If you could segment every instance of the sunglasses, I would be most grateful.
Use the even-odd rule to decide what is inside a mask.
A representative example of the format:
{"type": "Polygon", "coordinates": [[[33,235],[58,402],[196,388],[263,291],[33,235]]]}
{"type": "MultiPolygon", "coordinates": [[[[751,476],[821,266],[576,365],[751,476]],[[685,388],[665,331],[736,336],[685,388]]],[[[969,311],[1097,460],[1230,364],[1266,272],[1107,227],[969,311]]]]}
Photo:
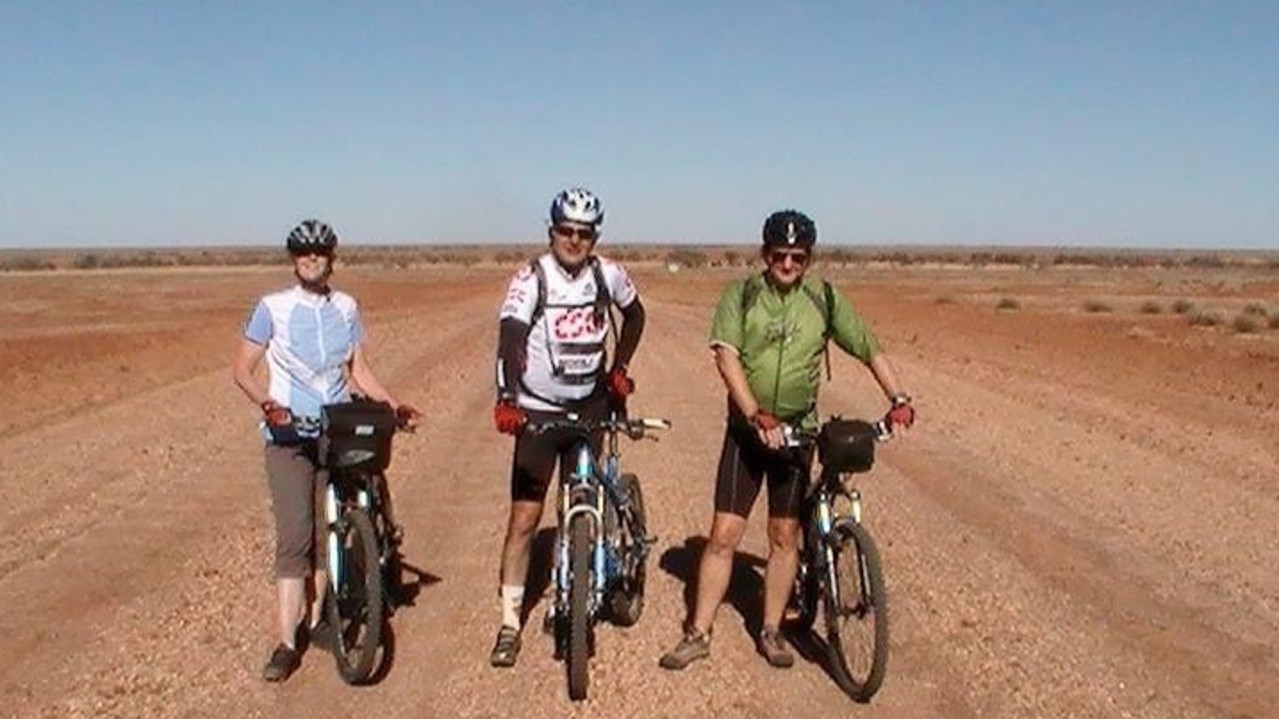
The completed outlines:
{"type": "Polygon", "coordinates": [[[289,254],[294,258],[303,258],[311,256],[315,256],[327,258],[332,258],[334,253],[332,249],[306,249],[308,250],[292,251],[289,254]]]}
{"type": "Polygon", "coordinates": [[[594,240],[597,236],[596,230],[588,228],[575,228],[557,225],[551,229],[555,234],[566,238],[575,236],[580,239],[585,240],[594,240]]]}
{"type": "Polygon", "coordinates": [[[771,250],[769,254],[769,258],[770,264],[782,264],[788,259],[797,266],[804,266],[810,258],[809,253],[802,251],[771,250]]]}

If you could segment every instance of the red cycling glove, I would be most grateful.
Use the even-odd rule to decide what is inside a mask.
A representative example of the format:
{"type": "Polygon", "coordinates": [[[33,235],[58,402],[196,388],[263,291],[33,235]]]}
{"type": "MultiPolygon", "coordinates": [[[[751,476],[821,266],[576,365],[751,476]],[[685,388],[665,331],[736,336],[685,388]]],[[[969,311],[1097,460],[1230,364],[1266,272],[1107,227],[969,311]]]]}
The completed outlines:
{"type": "Polygon", "coordinates": [[[291,412],[288,408],[281,405],[272,399],[268,399],[260,404],[265,420],[268,425],[278,427],[282,427],[290,425],[293,419],[291,412]]]}
{"type": "Polygon", "coordinates": [[[625,401],[628,396],[634,392],[635,388],[635,382],[628,376],[625,367],[616,367],[608,373],[607,382],[607,388],[610,394],[618,400],[625,401]]]}
{"type": "Polygon", "coordinates": [[[890,432],[895,431],[898,426],[908,428],[912,426],[916,418],[916,413],[909,397],[898,396],[893,398],[893,406],[885,416],[884,420],[888,427],[890,432]]]}
{"type": "Polygon", "coordinates": [[[758,411],[751,417],[750,422],[758,429],[764,431],[770,431],[776,429],[780,426],[780,422],[775,416],[770,413],[762,411],[758,411]]]}
{"type": "Polygon", "coordinates": [[[499,401],[494,408],[494,423],[497,431],[504,434],[517,435],[527,421],[526,411],[511,403],[499,401]]]}
{"type": "Polygon", "coordinates": [[[395,414],[397,427],[404,429],[411,429],[415,428],[418,421],[422,418],[422,413],[413,406],[406,404],[401,404],[395,408],[395,414]]]}

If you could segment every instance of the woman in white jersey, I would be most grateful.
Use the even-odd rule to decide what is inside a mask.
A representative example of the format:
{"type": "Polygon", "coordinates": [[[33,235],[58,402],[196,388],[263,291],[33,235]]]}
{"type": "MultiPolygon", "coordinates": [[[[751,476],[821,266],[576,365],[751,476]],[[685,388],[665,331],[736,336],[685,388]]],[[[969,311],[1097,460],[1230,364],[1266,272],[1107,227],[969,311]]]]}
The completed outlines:
{"type": "Polygon", "coordinates": [[[326,223],[307,219],[290,232],[286,242],[298,284],[262,297],[249,317],[232,368],[237,385],[263,411],[264,453],[276,530],[275,573],[277,584],[279,642],[262,672],[266,681],[283,681],[300,665],[299,639],[320,639],[324,574],[318,567],[315,537],[315,512],[318,489],[316,447],[321,406],[350,400],[352,389],[396,407],[397,418],[403,425],[414,426],[420,414],[410,406],[398,404],[374,375],[362,349],[363,327],[355,299],[329,286],[338,238],[326,223]],[[265,356],[268,368],[268,384],[264,384],[253,374],[265,356]],[[310,624],[302,625],[307,616],[307,578],[312,577],[310,624]]]}
{"type": "MultiPolygon", "coordinates": [[[[513,667],[519,654],[525,586],[532,538],[540,522],[544,501],[557,459],[562,467],[573,460],[565,456],[576,437],[569,432],[522,433],[525,423],[554,420],[571,410],[586,419],[603,419],[611,401],[622,402],[635,388],[626,371],[644,330],[645,313],[634,285],[623,266],[593,254],[604,215],[599,199],[587,190],[576,188],[561,192],[551,203],[548,235],[550,250],[519,271],[510,283],[500,314],[495,423],[497,430],[516,437],[510,479],[511,505],[501,564],[502,621],[490,658],[492,666],[513,667]],[[605,367],[605,344],[611,304],[621,309],[622,322],[611,367],[605,367]]],[[[594,437],[597,453],[602,438],[594,437]]]]}

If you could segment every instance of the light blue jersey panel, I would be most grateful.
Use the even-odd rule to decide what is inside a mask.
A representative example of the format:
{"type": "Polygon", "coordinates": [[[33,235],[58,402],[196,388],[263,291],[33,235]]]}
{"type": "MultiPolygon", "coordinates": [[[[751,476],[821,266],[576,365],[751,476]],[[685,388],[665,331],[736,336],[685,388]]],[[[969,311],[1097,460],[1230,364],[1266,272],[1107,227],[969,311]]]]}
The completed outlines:
{"type": "Polygon", "coordinates": [[[343,292],[333,291],[326,295],[317,295],[295,287],[262,298],[246,323],[244,333],[245,339],[265,346],[269,377],[269,393],[272,399],[289,408],[296,417],[318,418],[322,405],[349,400],[350,391],[345,370],[363,336],[363,328],[355,300],[343,292]]]}
{"type": "Polygon", "coordinates": [[[321,381],[304,381],[306,376],[291,375],[289,405],[297,415],[318,417],[322,405],[345,400],[350,395],[343,367],[348,362],[355,345],[355,332],[339,309],[330,302],[315,307],[300,305],[294,306],[287,320],[292,352],[296,361],[316,374],[321,381]]]}

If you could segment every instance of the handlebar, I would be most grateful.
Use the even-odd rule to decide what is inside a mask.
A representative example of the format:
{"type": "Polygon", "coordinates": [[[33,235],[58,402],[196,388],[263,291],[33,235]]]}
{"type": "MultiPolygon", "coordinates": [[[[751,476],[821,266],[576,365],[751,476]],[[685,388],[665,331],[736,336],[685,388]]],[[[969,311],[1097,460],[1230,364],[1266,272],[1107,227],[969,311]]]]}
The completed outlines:
{"type": "Polygon", "coordinates": [[[565,418],[536,423],[530,422],[525,424],[524,431],[537,434],[564,429],[580,432],[584,434],[599,430],[624,434],[635,441],[644,438],[648,430],[661,429],[669,429],[673,426],[669,420],[660,418],[628,418],[615,413],[603,420],[585,420],[575,413],[567,413],[565,418]]]}
{"type": "MultiPolygon", "coordinates": [[[[264,419],[263,424],[277,440],[295,441],[305,438],[317,438],[326,432],[321,416],[304,416],[295,414],[289,411],[289,422],[282,424],[272,424],[264,419]]],[[[369,406],[385,408],[387,415],[392,418],[391,428],[394,433],[415,433],[417,428],[409,424],[409,418],[387,404],[367,402],[369,406]]]]}
{"type": "MultiPolygon", "coordinates": [[[[799,448],[816,442],[819,437],[819,432],[803,430],[788,424],[782,424],[781,428],[783,432],[784,440],[783,446],[789,448],[799,448]]],[[[884,418],[872,423],[868,423],[872,429],[871,437],[878,442],[886,442],[894,437],[889,424],[884,418]]]]}

